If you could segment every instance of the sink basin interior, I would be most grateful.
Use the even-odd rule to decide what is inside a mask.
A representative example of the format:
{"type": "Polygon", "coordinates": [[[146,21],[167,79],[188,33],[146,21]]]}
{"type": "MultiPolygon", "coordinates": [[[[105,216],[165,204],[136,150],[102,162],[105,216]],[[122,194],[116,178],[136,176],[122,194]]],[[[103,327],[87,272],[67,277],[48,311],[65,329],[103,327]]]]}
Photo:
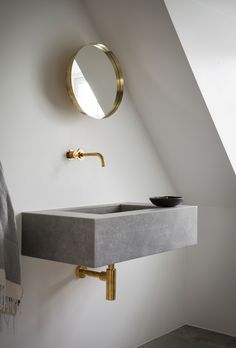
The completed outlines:
{"type": "Polygon", "coordinates": [[[116,204],[112,205],[91,207],[73,208],[65,209],[63,210],[69,212],[74,212],[92,214],[105,214],[120,213],[128,211],[133,211],[147,209],[155,209],[156,207],[148,205],[137,205],[116,204]]]}

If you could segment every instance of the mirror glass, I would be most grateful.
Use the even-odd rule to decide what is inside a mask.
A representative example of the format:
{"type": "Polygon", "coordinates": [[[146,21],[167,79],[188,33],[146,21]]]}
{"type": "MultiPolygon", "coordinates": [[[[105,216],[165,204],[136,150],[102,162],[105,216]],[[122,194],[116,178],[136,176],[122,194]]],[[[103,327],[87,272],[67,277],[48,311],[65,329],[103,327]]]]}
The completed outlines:
{"type": "Polygon", "coordinates": [[[120,104],[123,96],[124,81],[120,65],[116,57],[105,45],[99,44],[89,44],[79,49],[72,59],[67,70],[67,87],[68,93],[73,103],[80,112],[96,119],[101,119],[112,115],[116,111],[120,104]]]}

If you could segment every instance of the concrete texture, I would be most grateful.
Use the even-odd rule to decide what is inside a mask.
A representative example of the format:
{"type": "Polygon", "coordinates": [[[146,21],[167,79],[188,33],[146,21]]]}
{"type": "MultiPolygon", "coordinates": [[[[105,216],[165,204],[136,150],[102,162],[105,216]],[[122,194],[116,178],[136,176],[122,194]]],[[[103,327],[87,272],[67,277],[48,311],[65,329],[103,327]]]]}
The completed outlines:
{"type": "Polygon", "coordinates": [[[49,210],[22,214],[22,254],[29,256],[74,264],[79,264],[91,267],[97,267],[141,257],[192,245],[197,244],[197,207],[181,205],[173,208],[157,208],[150,204],[132,203],[104,205],[56,210],[49,210]]]}
{"type": "Polygon", "coordinates": [[[189,326],[186,325],[170,333],[148,343],[139,347],[140,348],[236,348],[236,338],[228,335],[221,334],[211,331],[189,326]]]}

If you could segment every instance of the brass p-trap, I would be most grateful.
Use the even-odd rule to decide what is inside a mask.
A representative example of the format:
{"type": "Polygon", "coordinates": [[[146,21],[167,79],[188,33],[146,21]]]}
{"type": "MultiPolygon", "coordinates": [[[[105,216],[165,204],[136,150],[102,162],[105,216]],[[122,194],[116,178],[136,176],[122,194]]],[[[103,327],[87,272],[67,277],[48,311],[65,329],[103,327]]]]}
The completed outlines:
{"type": "Polygon", "coordinates": [[[114,266],[114,264],[109,264],[106,270],[106,271],[99,272],[90,270],[87,269],[87,267],[81,266],[77,266],[75,270],[75,274],[77,278],[84,278],[87,276],[94,277],[106,282],[106,299],[111,301],[116,299],[116,270],[114,266]]]}

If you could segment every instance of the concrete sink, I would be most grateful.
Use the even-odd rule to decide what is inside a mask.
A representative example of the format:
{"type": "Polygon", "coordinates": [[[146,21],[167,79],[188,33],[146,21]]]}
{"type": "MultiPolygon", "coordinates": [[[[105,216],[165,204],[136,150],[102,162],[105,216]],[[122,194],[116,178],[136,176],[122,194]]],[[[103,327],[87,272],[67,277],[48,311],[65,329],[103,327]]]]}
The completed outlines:
{"type": "Polygon", "coordinates": [[[144,203],[118,203],[114,204],[41,211],[33,212],[26,212],[22,214],[22,254],[33,257],[96,268],[102,266],[158,253],[197,244],[197,207],[182,205],[172,208],[160,208],[144,203]]]}

